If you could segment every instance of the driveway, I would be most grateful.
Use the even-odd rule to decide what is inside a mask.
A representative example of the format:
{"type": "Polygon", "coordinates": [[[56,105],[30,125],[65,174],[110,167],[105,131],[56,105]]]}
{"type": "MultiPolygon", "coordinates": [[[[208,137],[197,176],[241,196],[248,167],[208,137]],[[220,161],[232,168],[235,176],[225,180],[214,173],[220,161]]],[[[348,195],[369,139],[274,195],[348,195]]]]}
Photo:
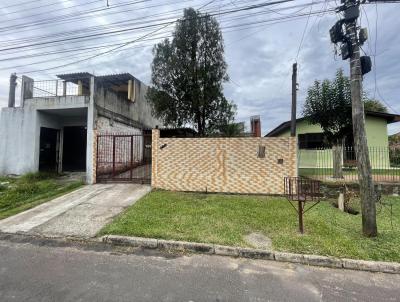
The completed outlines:
{"type": "Polygon", "coordinates": [[[124,208],[133,204],[151,190],[150,186],[134,184],[97,184],[95,185],[89,185],[36,207],[27,211],[0,221],[0,231],[10,233],[26,233],[57,237],[62,236],[90,237],[94,237],[101,228],[109,222],[115,216],[124,210],[124,208]]]}

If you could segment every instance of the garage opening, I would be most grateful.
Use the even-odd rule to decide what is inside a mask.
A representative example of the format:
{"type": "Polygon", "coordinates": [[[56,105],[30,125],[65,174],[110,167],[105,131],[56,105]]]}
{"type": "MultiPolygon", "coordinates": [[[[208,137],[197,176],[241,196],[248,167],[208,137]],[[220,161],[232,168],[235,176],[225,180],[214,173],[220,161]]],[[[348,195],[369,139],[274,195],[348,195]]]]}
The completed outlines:
{"type": "Polygon", "coordinates": [[[45,127],[40,127],[40,142],[39,165],[39,171],[57,172],[57,163],[59,143],[59,130],[45,127]]]}
{"type": "Polygon", "coordinates": [[[63,162],[62,160],[63,171],[75,172],[82,171],[86,171],[86,157],[87,135],[87,131],[86,127],[82,126],[72,126],[68,127],[64,127],[63,142],[63,162]]]}

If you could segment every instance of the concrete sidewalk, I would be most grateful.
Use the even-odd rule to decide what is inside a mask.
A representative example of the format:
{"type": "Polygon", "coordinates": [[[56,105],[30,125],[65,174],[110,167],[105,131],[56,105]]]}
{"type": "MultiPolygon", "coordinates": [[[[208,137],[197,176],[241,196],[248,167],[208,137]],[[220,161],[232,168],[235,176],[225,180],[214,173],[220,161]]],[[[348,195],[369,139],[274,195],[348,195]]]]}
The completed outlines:
{"type": "Polygon", "coordinates": [[[10,233],[16,233],[20,232],[50,236],[67,236],[90,237],[95,236],[97,232],[115,216],[121,212],[124,208],[133,204],[151,190],[150,186],[133,184],[98,184],[87,186],[60,197],[29,210],[0,221],[0,231],[10,233]]]}

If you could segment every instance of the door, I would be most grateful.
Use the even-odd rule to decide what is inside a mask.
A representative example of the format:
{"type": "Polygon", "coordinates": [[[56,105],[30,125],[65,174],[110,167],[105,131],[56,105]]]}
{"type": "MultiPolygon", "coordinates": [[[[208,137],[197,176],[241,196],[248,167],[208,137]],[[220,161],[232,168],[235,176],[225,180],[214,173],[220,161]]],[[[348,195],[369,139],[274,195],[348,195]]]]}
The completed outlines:
{"type": "Polygon", "coordinates": [[[58,158],[57,153],[58,155],[59,130],[50,128],[41,127],[40,134],[40,142],[39,165],[39,171],[57,172],[58,158]]]}
{"type": "Polygon", "coordinates": [[[86,158],[87,136],[87,131],[86,127],[82,126],[74,126],[70,127],[64,127],[63,140],[63,158],[62,163],[63,171],[86,171],[86,158]]]}

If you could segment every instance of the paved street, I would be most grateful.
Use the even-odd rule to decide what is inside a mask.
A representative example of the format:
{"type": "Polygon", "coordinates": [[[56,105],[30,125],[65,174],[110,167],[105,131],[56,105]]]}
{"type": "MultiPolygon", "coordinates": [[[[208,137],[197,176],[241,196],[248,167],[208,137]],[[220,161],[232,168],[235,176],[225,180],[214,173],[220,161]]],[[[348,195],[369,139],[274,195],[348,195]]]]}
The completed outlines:
{"type": "Polygon", "coordinates": [[[109,251],[90,250],[79,247],[50,247],[27,243],[15,243],[0,240],[0,301],[171,301],[357,301],[400,301],[400,275],[360,272],[319,268],[275,262],[202,255],[180,256],[139,251],[134,254],[126,254],[109,251]]]}

